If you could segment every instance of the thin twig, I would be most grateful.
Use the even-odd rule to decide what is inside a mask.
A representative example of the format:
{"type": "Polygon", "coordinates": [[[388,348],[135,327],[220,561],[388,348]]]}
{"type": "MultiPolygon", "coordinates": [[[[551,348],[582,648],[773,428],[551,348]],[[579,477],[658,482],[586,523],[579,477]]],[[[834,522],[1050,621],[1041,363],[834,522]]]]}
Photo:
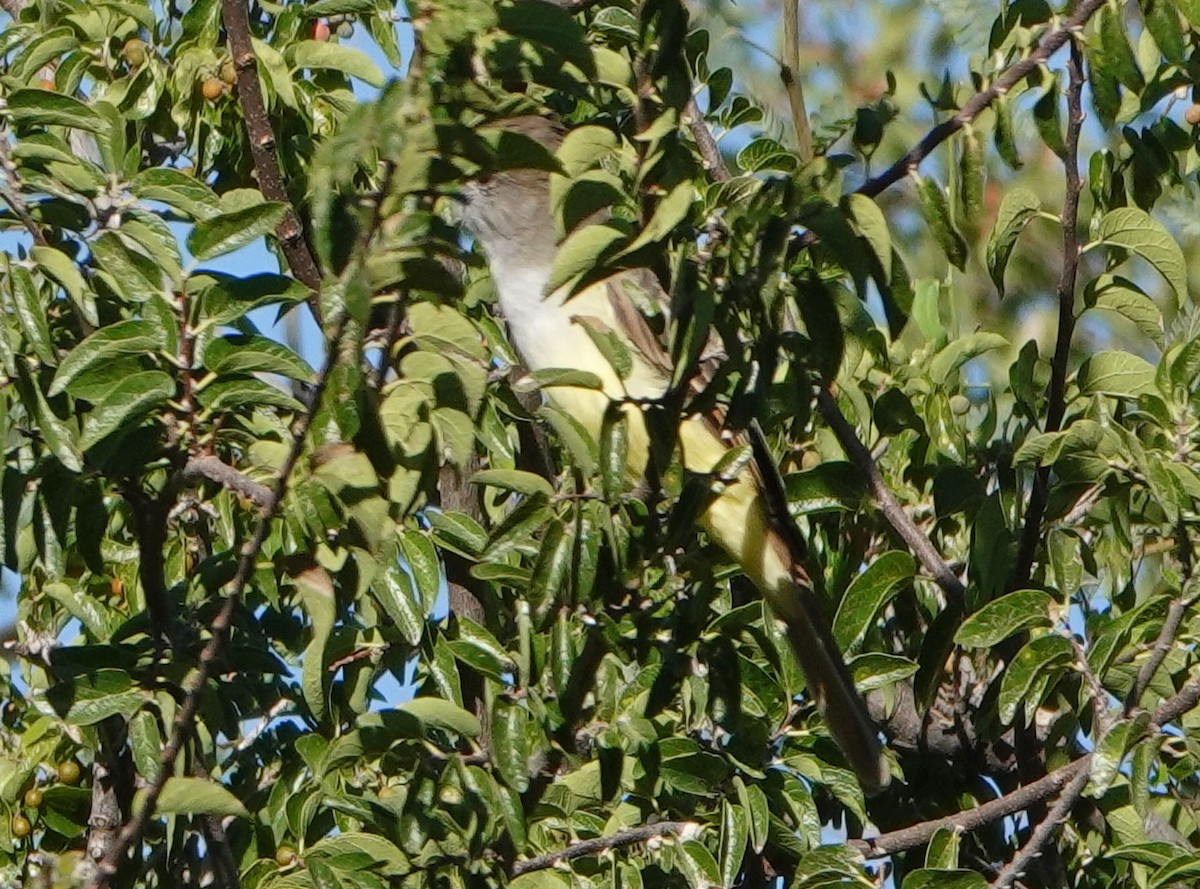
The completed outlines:
{"type": "Polygon", "coordinates": [[[732,176],[725,163],[719,147],[707,125],[694,95],[689,98],[684,110],[685,119],[702,158],[706,169],[713,180],[720,182],[728,181],[732,176]]]}
{"type": "Polygon", "coordinates": [[[552,867],[558,863],[641,842],[672,834],[679,835],[696,827],[693,822],[665,821],[653,824],[622,830],[606,837],[600,837],[579,841],[559,850],[529,859],[515,862],[512,868],[512,876],[516,877],[523,874],[552,867]]]}
{"type": "Polygon", "coordinates": [[[856,192],[873,198],[907,176],[944,141],[974,120],[997,99],[1004,95],[1066,44],[1074,32],[1082,28],[1108,0],[1082,0],[1069,17],[1047,31],[1033,51],[1006,69],[987,87],[970,97],[955,115],[931,129],[913,148],[890,167],[858,188],[856,192]]]}
{"type": "Polygon", "coordinates": [[[1096,723],[1093,737],[1097,739],[1104,737],[1111,726],[1112,718],[1109,708],[1109,697],[1088,662],[1087,654],[1077,637],[1068,629],[1062,633],[1073,649],[1076,669],[1083,678],[1088,688],[1096,723]]]}
{"type": "Polygon", "coordinates": [[[964,602],[966,588],[926,535],[920,530],[888,487],[870,452],[859,438],[840,408],[835,397],[824,383],[817,391],[818,408],[865,481],[878,508],[894,531],[902,538],[924,568],[948,597],[956,603],[964,602]]]}
{"type": "Polygon", "coordinates": [[[813,143],[811,127],[806,108],[802,84],[799,78],[800,54],[800,41],[799,0],[783,0],[783,42],[780,74],[789,102],[794,127],[797,139],[798,153],[802,162],[806,163],[813,159],[813,143]]]}
{"type": "Polygon", "coordinates": [[[992,889],[1008,889],[1025,871],[1030,862],[1040,854],[1070,810],[1078,800],[1089,778],[1088,770],[1081,770],[1066,787],[1053,807],[1042,821],[1038,825],[1025,845],[1009,864],[1005,866],[991,885],[992,889]]]}
{"type": "Polygon", "coordinates": [[[1173,645],[1186,611],[1183,597],[1177,597],[1170,602],[1164,622],[1147,658],[1141,665],[1135,680],[1124,701],[1124,710],[1126,717],[1136,708],[1156,672],[1162,664],[1173,645]]]}
{"type": "MultiPolygon", "coordinates": [[[[1078,214],[1082,182],[1079,169],[1078,148],[1083,119],[1082,94],[1084,82],[1082,53],[1077,42],[1072,41],[1067,65],[1069,77],[1068,92],[1068,125],[1061,156],[1065,169],[1066,187],[1062,214],[1063,264],[1056,291],[1059,307],[1058,326],[1055,350],[1052,360],[1045,428],[1046,432],[1059,431],[1065,414],[1067,369],[1075,321],[1075,294],[1080,254],[1078,231],[1078,214]]],[[[1037,548],[1042,539],[1042,522],[1049,497],[1049,466],[1037,470],[1022,527],[1021,540],[1009,588],[1018,589],[1028,584],[1037,548]]]]}
{"type": "MultiPolygon", "coordinates": [[[[258,76],[256,59],[252,45],[247,3],[243,0],[222,0],[222,19],[227,32],[231,54],[237,74],[237,94],[244,116],[250,149],[261,192],[269,200],[286,204],[288,209],[276,232],[289,267],[296,278],[315,293],[321,286],[321,273],[306,241],[302,224],[284,185],[275,151],[276,139],[268,115],[258,76]]],[[[319,309],[315,297],[308,302],[320,323],[319,309]]]]}

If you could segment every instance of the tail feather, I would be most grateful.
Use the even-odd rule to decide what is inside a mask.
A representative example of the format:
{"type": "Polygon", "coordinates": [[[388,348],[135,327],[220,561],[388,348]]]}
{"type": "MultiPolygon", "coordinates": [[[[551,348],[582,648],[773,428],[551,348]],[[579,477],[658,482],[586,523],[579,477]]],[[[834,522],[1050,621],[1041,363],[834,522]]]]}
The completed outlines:
{"type": "Polygon", "coordinates": [[[832,735],[866,792],[873,793],[886,787],[890,780],[890,773],[882,754],[878,730],[857,690],[824,614],[812,591],[797,582],[791,607],[774,607],[775,611],[785,625],[788,641],[805,675],[809,690],[822,713],[832,735]]]}

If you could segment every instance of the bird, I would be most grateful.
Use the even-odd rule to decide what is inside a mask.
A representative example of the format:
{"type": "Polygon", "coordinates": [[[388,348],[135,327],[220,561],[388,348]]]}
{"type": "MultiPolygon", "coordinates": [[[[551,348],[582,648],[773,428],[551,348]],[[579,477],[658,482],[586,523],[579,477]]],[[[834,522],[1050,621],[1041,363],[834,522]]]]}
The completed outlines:
{"type": "MultiPolygon", "coordinates": [[[[574,417],[599,441],[607,412],[617,405],[627,419],[627,470],[634,479],[645,474],[652,442],[640,404],[664,398],[673,375],[669,356],[629,294],[650,289],[661,305],[670,303],[657,278],[647,269],[623,269],[572,294],[568,286],[547,293],[551,271],[561,242],[551,206],[550,173],[545,169],[517,168],[486,171],[461,185],[460,220],[483,251],[510,339],[529,370],[583,370],[599,378],[601,386],[547,385],[543,394],[554,407],[574,417]],[[631,357],[620,375],[593,339],[597,331],[618,336],[631,357]]],[[[731,477],[723,477],[699,519],[703,530],[736,561],[785,627],[786,636],[804,672],[808,688],[836,741],[866,792],[878,792],[891,778],[877,729],[855,687],[804,563],[799,534],[772,511],[764,475],[751,462],[731,477]]],[[[711,414],[680,416],[678,437],[683,465],[689,472],[708,474],[726,457],[737,435],[721,429],[711,414]]],[[[525,136],[553,152],[561,145],[566,130],[549,116],[533,114],[493,121],[485,125],[525,136]]]]}

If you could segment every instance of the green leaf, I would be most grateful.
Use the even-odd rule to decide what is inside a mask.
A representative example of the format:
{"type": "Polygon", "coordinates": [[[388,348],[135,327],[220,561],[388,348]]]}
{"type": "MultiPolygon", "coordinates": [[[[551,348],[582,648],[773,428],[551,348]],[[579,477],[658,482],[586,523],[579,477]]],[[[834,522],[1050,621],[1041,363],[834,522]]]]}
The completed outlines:
{"type": "Polygon", "coordinates": [[[1143,737],[1149,726],[1151,717],[1148,712],[1142,711],[1131,719],[1121,720],[1112,726],[1097,746],[1091,758],[1089,780],[1084,794],[1095,798],[1102,797],[1119,774],[1121,765],[1130,749],[1143,737]]]}
{"type": "Polygon", "coordinates": [[[720,869],[711,851],[703,844],[695,840],[687,840],[682,843],[680,850],[682,854],[676,857],[677,866],[684,874],[693,889],[711,889],[715,886],[728,886],[733,884],[720,882],[720,869]]]}
{"type": "Polygon", "coordinates": [[[749,834],[749,820],[745,811],[741,806],[731,804],[727,799],[722,802],[722,817],[719,856],[719,885],[726,887],[733,887],[741,871],[743,860],[747,849],[749,834]]]}
{"type": "Polygon", "coordinates": [[[475,716],[458,706],[444,699],[432,697],[417,697],[410,701],[397,705],[396,710],[415,717],[424,727],[451,731],[469,738],[477,737],[481,731],[479,723],[475,716]]]}
{"type": "Polygon", "coordinates": [[[6,253],[3,265],[11,287],[14,309],[20,329],[36,356],[44,365],[53,366],[58,362],[51,340],[45,304],[41,292],[27,267],[10,263],[6,253]]]}
{"type": "Polygon", "coordinates": [[[537,616],[544,616],[555,603],[563,601],[561,594],[569,576],[576,537],[562,521],[552,521],[548,526],[540,547],[540,554],[530,582],[529,596],[537,616]]]}
{"type": "Polygon", "coordinates": [[[511,674],[516,670],[516,665],[509,653],[490,631],[466,617],[461,615],[457,615],[458,638],[449,643],[454,655],[472,668],[504,685],[511,684],[511,674]]]}
{"type": "Polygon", "coordinates": [[[156,780],[161,770],[161,752],[164,740],[157,719],[150,711],[144,709],[137,712],[129,722],[129,743],[134,763],[140,776],[148,781],[156,780]]]}
{"type": "Polygon", "coordinates": [[[784,479],[789,512],[793,516],[834,511],[853,511],[862,504],[866,491],[862,477],[853,464],[843,461],[827,461],[812,469],[790,474],[784,479]]]}
{"type": "Polygon", "coordinates": [[[1123,317],[1132,323],[1145,335],[1161,348],[1164,342],[1164,324],[1161,311],[1151,298],[1139,287],[1131,281],[1120,276],[1103,275],[1087,287],[1090,293],[1089,309],[1110,311],[1123,317]]]}
{"type": "Polygon", "coordinates": [[[1168,61],[1177,65],[1183,65],[1185,61],[1185,47],[1183,34],[1180,25],[1180,17],[1174,3],[1167,0],[1142,0],[1142,10],[1145,23],[1159,49],[1168,61]]]}
{"type": "Polygon", "coordinates": [[[986,604],[967,618],[959,628],[955,636],[955,642],[965,647],[976,648],[990,647],[1018,632],[1038,626],[1049,626],[1051,622],[1050,613],[1054,600],[1049,594],[1040,590],[1028,589],[1006,594],[986,604]]]}
{"type": "Polygon", "coordinates": [[[372,587],[373,596],[410,645],[418,645],[423,637],[425,626],[425,618],[414,594],[409,576],[400,565],[394,563],[387,566],[377,574],[372,587]]]}
{"type": "Polygon", "coordinates": [[[935,179],[917,177],[917,191],[923,216],[931,232],[951,264],[960,269],[965,269],[968,251],[966,242],[952,220],[947,193],[935,179]]]}
{"type": "Polygon", "coordinates": [[[1002,336],[993,332],[980,331],[951,341],[948,345],[936,354],[928,364],[929,374],[935,382],[944,385],[955,381],[950,377],[966,363],[988,352],[1009,349],[1009,342],[1002,336]]]}
{"type": "Polygon", "coordinates": [[[610,254],[614,246],[626,238],[626,232],[610,224],[592,224],[578,228],[569,234],[556,251],[545,289],[547,294],[555,294],[566,285],[572,285],[585,275],[600,266],[602,258],[610,254]]]}
{"type": "Polygon", "coordinates": [[[238,798],[224,786],[209,779],[188,777],[169,777],[165,783],[156,805],[155,813],[173,815],[228,815],[246,818],[253,817],[238,798]]]}
{"type": "Polygon", "coordinates": [[[875,560],[853,580],[843,597],[833,622],[833,633],[840,649],[844,651],[852,651],[860,644],[875,622],[878,614],[887,603],[916,573],[916,563],[908,553],[895,550],[885,553],[875,560]]]}
{"type": "Polygon", "coordinates": [[[83,472],[83,458],[73,426],[66,423],[53,412],[41,390],[29,376],[23,363],[18,368],[18,378],[26,392],[31,393],[34,409],[39,425],[39,432],[54,455],[63,466],[72,472],[83,472]]]}
{"type": "Polygon", "coordinates": [[[352,831],[348,831],[323,838],[308,848],[304,856],[306,861],[313,858],[324,858],[337,859],[346,856],[361,856],[372,863],[372,869],[387,877],[401,876],[412,871],[412,866],[408,858],[396,845],[379,835],[352,831]]]}
{"type": "Polygon", "coordinates": [[[979,222],[984,206],[984,184],[985,164],[982,146],[973,128],[969,124],[963,132],[959,164],[958,211],[961,222],[973,241],[978,236],[979,222]]]}
{"type": "Polygon", "coordinates": [[[976,872],[965,870],[938,870],[926,868],[921,868],[909,872],[903,880],[902,889],[986,889],[988,884],[986,879],[976,872]]]}
{"type": "Polygon", "coordinates": [[[136,686],[128,673],[122,670],[102,669],[52,686],[45,691],[46,699],[57,713],[69,724],[79,726],[94,725],[112,716],[121,715],[129,718],[146,702],[146,693],[136,686]]]}
{"type": "Polygon", "coordinates": [[[314,40],[304,40],[291,44],[288,49],[287,57],[294,67],[300,69],[329,69],[336,70],[350,77],[356,78],[376,88],[381,88],[386,84],[386,79],[378,67],[367,54],[362,51],[346,45],[314,40]]]}
{"type": "Polygon", "coordinates": [[[847,663],[856,687],[863,694],[904,680],[915,674],[919,668],[915,662],[904,657],[876,652],[868,652],[855,657],[847,663]]]}
{"type": "Polygon", "coordinates": [[[399,536],[401,554],[416,584],[420,602],[426,615],[434,609],[441,589],[442,581],[442,568],[433,542],[428,535],[411,529],[404,529],[399,536]]]}
{"type": "Polygon", "coordinates": [[[531,497],[551,497],[554,492],[552,485],[544,478],[533,473],[521,470],[494,469],[477,472],[469,479],[472,484],[489,486],[531,497]]]}
{"type": "MultiPolygon", "coordinates": [[[[1018,707],[1026,701],[1035,690],[1048,688],[1048,681],[1074,660],[1074,653],[1070,643],[1060,635],[1052,634],[1033,639],[1021,649],[1004,672],[998,703],[998,712],[1003,725],[1012,724],[1016,716],[1018,707]]],[[[1026,708],[1027,718],[1031,708],[1026,708]]],[[[1034,707],[1040,702],[1035,700],[1034,707]]]]}
{"type": "Polygon", "coordinates": [[[440,546],[462,554],[472,559],[476,558],[486,549],[488,542],[487,532],[472,517],[460,512],[429,512],[426,517],[430,524],[434,539],[440,546]]]}
{"type": "Polygon", "coordinates": [[[220,211],[220,202],[218,196],[207,184],[193,176],[168,167],[157,167],[140,171],[130,183],[130,192],[143,201],[157,201],[193,220],[201,220],[217,215],[220,211]]]}
{"type": "Polygon", "coordinates": [[[1165,227],[1142,210],[1131,207],[1123,207],[1109,211],[1101,220],[1097,228],[1097,238],[1100,243],[1125,249],[1146,260],[1164,277],[1175,293],[1177,300],[1182,301],[1187,298],[1187,269],[1182,249],[1165,227]]]}
{"type": "Polygon", "coordinates": [[[599,390],[603,389],[603,382],[600,377],[590,371],[550,368],[546,368],[531,372],[514,383],[513,387],[516,392],[526,392],[549,387],[563,387],[599,390]]]}
{"type": "Polygon", "coordinates": [[[6,96],[7,112],[15,123],[22,126],[63,126],[93,132],[100,132],[105,122],[95,110],[75,98],[55,92],[35,88],[14,90],[6,96]]]}
{"type": "Polygon", "coordinates": [[[237,412],[249,412],[262,407],[276,407],[291,411],[299,411],[304,407],[301,403],[277,387],[255,377],[234,378],[218,379],[218,380],[200,389],[196,396],[202,407],[213,413],[225,411],[237,412]]]}
{"type": "Polygon", "coordinates": [[[48,391],[49,396],[53,397],[64,391],[72,381],[97,364],[108,362],[120,356],[150,353],[162,348],[165,342],[161,329],[148,321],[130,320],[115,323],[99,329],[78,344],[60,364],[48,391]]]}
{"type": "Polygon", "coordinates": [[[95,404],[90,412],[85,416],[79,440],[79,450],[87,451],[114,432],[127,433],[142,418],[174,396],[176,391],[176,382],[171,376],[161,371],[146,371],[123,378],[100,402],[95,404]]]}
{"type": "Polygon", "coordinates": [[[735,776],[734,784],[740,806],[748,814],[748,825],[751,847],[756,854],[760,854],[765,846],[769,836],[769,805],[765,794],[757,784],[746,785],[740,776],[735,776]]]}
{"type": "Polygon", "coordinates": [[[315,373],[309,364],[294,351],[281,343],[258,335],[235,334],[228,336],[212,338],[205,348],[203,359],[206,369],[214,374],[271,373],[306,382],[313,380],[315,373]]]}
{"type": "Polygon", "coordinates": [[[1006,191],[998,209],[995,224],[986,249],[986,262],[991,277],[1001,297],[1005,295],[1004,273],[1016,240],[1025,227],[1041,210],[1041,200],[1035,193],[1023,186],[1006,191]]]}
{"type": "Polygon", "coordinates": [[[958,865],[962,833],[956,828],[942,828],[935,832],[926,849],[925,866],[932,869],[955,869],[958,865]]]}
{"type": "Polygon", "coordinates": [[[206,218],[198,222],[189,234],[187,240],[188,249],[197,260],[205,260],[229,253],[254,242],[275,230],[285,217],[288,211],[287,205],[281,202],[263,202],[206,218]]]}
{"type": "Polygon", "coordinates": [[[57,282],[80,311],[81,316],[90,324],[95,326],[100,325],[94,295],[90,292],[77,264],[61,251],[52,247],[35,245],[30,252],[32,258],[44,273],[57,282]]]}
{"type": "Polygon", "coordinates": [[[1143,358],[1127,352],[1104,351],[1093,354],[1079,370],[1079,389],[1086,394],[1099,393],[1115,396],[1132,398],[1156,392],[1155,381],[1155,368],[1143,358]]]}
{"type": "Polygon", "coordinates": [[[302,603],[310,625],[310,640],[303,653],[302,688],[305,702],[315,719],[324,720],[327,710],[327,690],[329,679],[327,665],[327,648],[336,618],[337,608],[332,578],[324,568],[313,566],[298,572],[292,579],[300,594],[302,603]]]}
{"type": "Polygon", "coordinates": [[[42,593],[61,605],[75,618],[80,621],[90,634],[99,642],[107,642],[121,622],[121,616],[107,607],[95,597],[88,594],[85,588],[71,586],[61,582],[50,582],[43,586],[42,593]]]}

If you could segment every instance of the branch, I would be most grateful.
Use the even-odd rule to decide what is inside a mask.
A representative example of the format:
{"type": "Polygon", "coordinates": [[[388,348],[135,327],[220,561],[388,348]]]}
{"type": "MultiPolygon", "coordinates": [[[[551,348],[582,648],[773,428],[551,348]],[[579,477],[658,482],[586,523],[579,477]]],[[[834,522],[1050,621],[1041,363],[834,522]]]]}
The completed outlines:
{"type": "Polygon", "coordinates": [[[926,535],[920,530],[888,487],[870,452],[859,438],[840,408],[828,385],[823,383],[817,390],[818,408],[861,475],[866,481],[877,506],[891,527],[905,542],[921,564],[952,602],[962,603],[965,599],[965,587],[926,535]]]}
{"type": "Polygon", "coordinates": [[[811,127],[805,104],[802,84],[799,79],[800,43],[799,0],[783,0],[783,43],[780,76],[788,98],[798,145],[798,153],[802,162],[806,163],[813,159],[813,144],[811,127]]]}
{"type": "MultiPolygon", "coordinates": [[[[1045,432],[1054,432],[1060,430],[1065,412],[1067,366],[1075,321],[1075,293],[1080,254],[1078,234],[1078,212],[1082,185],[1078,161],[1078,146],[1083,119],[1082,94],[1084,83],[1081,50],[1076,42],[1072,42],[1068,62],[1068,125],[1061,157],[1065,168],[1066,188],[1062,214],[1063,242],[1063,265],[1056,290],[1059,306],[1058,327],[1049,387],[1045,432]]],[[[1037,471],[1022,527],[1021,541],[1009,588],[1016,589],[1027,585],[1038,545],[1042,538],[1042,522],[1049,497],[1049,481],[1050,469],[1047,465],[1037,471]]]]}
{"type": "Polygon", "coordinates": [[[964,832],[973,830],[1024,810],[1029,806],[1058,792],[1081,773],[1088,775],[1092,754],[1088,754],[1045,776],[1006,795],[954,815],[928,821],[869,839],[848,841],[850,846],[862,852],[868,858],[878,858],[923,845],[929,841],[939,829],[954,829],[964,832]]]}
{"type": "Polygon", "coordinates": [[[694,95],[689,98],[684,110],[686,122],[704,162],[704,166],[713,180],[720,182],[728,181],[731,176],[716,141],[705,123],[704,114],[700,109],[694,95]]]}
{"type": "Polygon", "coordinates": [[[856,192],[873,198],[905,177],[913,170],[943,142],[963,127],[972,122],[991,104],[1006,93],[1067,43],[1073,32],[1081,29],[1096,12],[1105,4],[1106,0],[1082,0],[1071,16],[1049,30],[1030,54],[1003,71],[991,85],[972,96],[955,115],[931,129],[918,144],[886,170],[858,188],[856,192]]]}
{"type": "Polygon", "coordinates": [[[176,759],[192,733],[205,687],[224,646],[241,593],[255,568],[258,554],[268,534],[271,523],[286,492],[290,477],[300,456],[308,432],[332,373],[341,356],[341,341],[348,325],[348,317],[344,312],[339,318],[331,338],[326,360],[315,385],[310,409],[302,414],[293,430],[291,447],[251,538],[243,548],[236,571],[220,610],[210,626],[210,636],[201,653],[198,665],[186,687],[185,699],[174,721],[170,736],[161,752],[159,775],[146,789],[141,805],[126,824],[88,885],[89,889],[106,889],[129,848],[141,838],[167,780],[172,774],[176,759]]]}
{"type": "Polygon", "coordinates": [[[181,472],[182,480],[188,482],[203,478],[216,482],[225,488],[246,498],[261,509],[266,509],[271,505],[272,491],[269,487],[251,479],[241,472],[212,455],[204,455],[190,458],[181,472]]]}
{"type": "Polygon", "coordinates": [[[1165,659],[1173,644],[1185,614],[1186,608],[1182,596],[1171,600],[1164,622],[1147,658],[1140,667],[1134,682],[1124,701],[1124,710],[1126,717],[1132,712],[1149,686],[1151,680],[1165,659]]]}
{"type": "Polygon", "coordinates": [[[680,835],[698,829],[694,822],[666,821],[618,831],[610,836],[579,841],[557,851],[514,863],[511,876],[516,877],[523,874],[552,867],[558,863],[637,843],[671,834],[680,835]]]}
{"type": "MultiPolygon", "coordinates": [[[[867,840],[849,840],[848,844],[872,860],[924,845],[940,829],[955,829],[965,833],[1022,811],[1058,792],[1076,779],[1080,773],[1088,774],[1092,757],[1090,753],[1006,795],[982,804],[975,808],[894,831],[867,840]]],[[[1154,732],[1200,705],[1200,675],[1196,675],[1182,686],[1179,691],[1155,710],[1151,717],[1150,731],[1154,732]]]]}
{"type": "Polygon", "coordinates": [[[1008,889],[1022,875],[1029,864],[1041,851],[1050,840],[1058,826],[1066,817],[1070,810],[1078,800],[1089,778],[1089,771],[1080,770],[1063,792],[1058,800],[1045,818],[1040,822],[1027,843],[1007,866],[1006,865],[991,885],[992,889],[1008,889]]]}
{"type": "MultiPolygon", "coordinates": [[[[253,51],[246,0],[222,0],[222,19],[228,35],[230,50],[237,74],[238,99],[243,111],[250,149],[261,192],[267,199],[287,204],[288,210],[276,231],[290,269],[297,279],[315,293],[321,286],[321,273],[308,247],[301,222],[285,188],[275,152],[276,140],[268,115],[257,72],[256,58],[253,51]]],[[[316,301],[312,298],[309,302],[320,323],[320,316],[316,301]]]]}

